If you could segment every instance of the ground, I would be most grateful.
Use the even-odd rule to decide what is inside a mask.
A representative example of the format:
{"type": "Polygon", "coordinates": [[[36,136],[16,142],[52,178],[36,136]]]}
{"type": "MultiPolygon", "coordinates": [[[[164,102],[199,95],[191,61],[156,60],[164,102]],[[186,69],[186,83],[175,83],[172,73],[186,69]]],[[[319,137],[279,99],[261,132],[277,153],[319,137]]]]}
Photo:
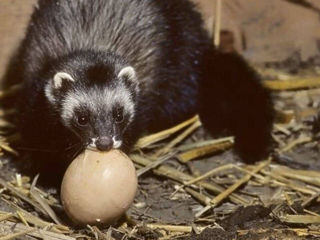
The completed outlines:
{"type": "MultiPolygon", "coordinates": [[[[320,101],[319,31],[318,0],[288,1],[262,1],[234,0],[224,6],[222,25],[234,33],[236,49],[242,53],[250,60],[260,61],[260,65],[255,67],[266,82],[266,86],[272,89],[278,114],[277,122],[274,126],[273,135],[275,143],[271,158],[251,166],[243,164],[232,150],[232,138],[218,139],[214,141],[203,131],[196,117],[178,129],[172,129],[159,135],[154,135],[141,141],[137,151],[131,157],[135,162],[139,176],[139,186],[136,198],[126,216],[112,227],[75,227],[65,215],[59,199],[59,186],[48,188],[38,183],[32,184],[33,178],[29,175],[19,175],[22,169],[17,166],[30,166],[6,143],[17,139],[14,127],[4,120],[4,116],[14,116],[14,109],[0,110],[0,239],[48,239],[52,240],[85,239],[140,239],[245,240],[320,239],[320,155],[319,142],[320,122],[316,117],[319,111],[320,101]],[[212,170],[211,174],[199,182],[194,179],[212,170]]],[[[8,62],[22,37],[35,1],[0,0],[0,46],[0,77],[4,74],[8,62]]],[[[207,13],[209,30],[211,31],[213,18],[212,0],[194,0],[205,4],[203,8],[207,13]]],[[[0,92],[0,103],[13,97],[18,88],[0,92]]]]}
{"type": "MultiPolygon", "coordinates": [[[[21,157],[13,157],[14,153],[6,143],[5,138],[1,138],[0,146],[3,154],[1,162],[0,181],[0,225],[0,236],[10,239],[20,233],[20,239],[33,239],[37,238],[58,239],[209,239],[251,239],[320,239],[320,186],[319,137],[320,121],[316,118],[320,101],[320,70],[312,65],[302,65],[297,69],[290,64],[280,65],[255,66],[266,81],[265,85],[273,91],[277,112],[277,121],[273,129],[274,148],[270,158],[253,165],[244,165],[232,150],[233,139],[230,137],[213,140],[205,133],[196,117],[168,131],[146,137],[138,142],[136,151],[130,155],[136,166],[139,177],[139,185],[137,195],[126,216],[113,226],[96,228],[89,226],[81,228],[72,225],[64,213],[59,198],[59,186],[48,188],[33,183],[29,176],[20,176],[21,157]],[[212,172],[200,180],[195,179],[208,172],[212,172]]],[[[3,120],[0,126],[5,130],[0,133],[13,139],[14,128],[3,120]]],[[[14,91],[7,91],[6,95],[14,95],[14,91]]],[[[0,93],[0,101],[4,99],[0,93]]]]}

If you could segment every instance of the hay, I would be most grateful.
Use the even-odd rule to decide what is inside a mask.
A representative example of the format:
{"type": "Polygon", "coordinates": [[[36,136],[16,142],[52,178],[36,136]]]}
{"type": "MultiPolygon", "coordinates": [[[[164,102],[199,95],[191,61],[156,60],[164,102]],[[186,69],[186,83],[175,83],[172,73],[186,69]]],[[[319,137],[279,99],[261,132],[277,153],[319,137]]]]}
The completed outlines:
{"type": "MultiPolygon", "coordinates": [[[[189,197],[195,200],[199,205],[194,214],[194,219],[192,223],[179,225],[172,223],[157,222],[155,218],[150,218],[150,222],[128,215],[125,221],[120,225],[103,229],[90,226],[81,230],[65,225],[65,221],[61,219],[57,209],[62,209],[61,202],[50,193],[37,187],[37,177],[31,183],[28,177],[17,174],[15,178],[10,181],[0,178],[0,201],[12,210],[0,211],[0,240],[7,240],[25,236],[53,240],[68,240],[80,238],[87,239],[113,239],[120,234],[122,239],[140,239],[143,235],[151,232],[158,235],[157,239],[172,239],[192,233],[200,233],[207,228],[215,228],[224,229],[217,222],[230,216],[243,207],[254,206],[262,206],[272,209],[268,219],[283,222],[283,227],[274,228],[268,227],[258,229],[260,234],[271,231],[283,233],[288,232],[305,238],[309,236],[320,237],[320,215],[307,207],[313,202],[320,202],[320,171],[297,170],[281,164],[273,157],[251,166],[238,163],[226,163],[200,173],[193,164],[194,160],[229,150],[233,146],[234,138],[230,137],[212,140],[198,138],[197,133],[201,125],[199,117],[196,116],[170,129],[139,139],[130,157],[136,165],[139,181],[147,174],[175,182],[175,191],[170,192],[170,198],[189,197]],[[294,207],[296,203],[300,203],[301,211],[297,211],[294,207]],[[176,164],[181,167],[173,167],[172,160],[176,164]],[[294,224],[301,224],[300,228],[296,228],[294,224]]],[[[299,146],[314,143],[314,139],[308,134],[296,134],[298,126],[292,125],[295,115],[290,112],[290,120],[274,125],[274,136],[280,146],[275,150],[277,156],[291,152],[299,146]]],[[[288,90],[320,86],[318,78],[288,82],[272,81],[264,83],[268,88],[276,90],[288,90]]],[[[1,131],[0,144],[0,155],[7,153],[17,155],[16,151],[10,147],[9,140],[18,138],[11,129],[9,132],[1,131]]],[[[19,86],[15,86],[7,91],[0,92],[0,99],[13,95],[19,90],[19,86]]],[[[241,237],[253,231],[246,229],[237,229],[236,234],[241,237]]],[[[12,124],[2,120],[0,125],[12,128],[12,124]]],[[[136,203],[136,208],[146,206],[142,203],[136,203]]],[[[6,112],[3,108],[0,116],[5,116],[6,112]]],[[[13,115],[14,110],[7,113],[13,115]]]]}

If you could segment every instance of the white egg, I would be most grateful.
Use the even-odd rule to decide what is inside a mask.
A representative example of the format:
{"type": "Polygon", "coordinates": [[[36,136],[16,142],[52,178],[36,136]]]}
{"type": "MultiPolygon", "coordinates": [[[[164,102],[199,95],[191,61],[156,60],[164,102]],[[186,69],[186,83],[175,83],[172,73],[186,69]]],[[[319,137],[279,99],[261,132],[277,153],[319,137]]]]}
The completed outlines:
{"type": "Polygon", "coordinates": [[[117,150],[112,150],[108,152],[101,152],[87,150],[80,155],[71,163],[66,172],[63,179],[61,189],[61,199],[65,210],[68,216],[75,222],[82,225],[91,224],[89,225],[112,224],[122,216],[130,206],[134,199],[137,188],[137,178],[134,165],[127,155],[117,150]]]}

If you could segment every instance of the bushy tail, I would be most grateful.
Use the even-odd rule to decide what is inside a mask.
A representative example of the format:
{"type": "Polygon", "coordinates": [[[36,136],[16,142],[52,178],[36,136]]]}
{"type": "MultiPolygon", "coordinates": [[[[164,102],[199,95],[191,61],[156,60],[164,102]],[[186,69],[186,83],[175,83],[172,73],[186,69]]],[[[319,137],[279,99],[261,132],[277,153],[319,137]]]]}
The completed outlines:
{"type": "Polygon", "coordinates": [[[200,98],[200,116],[204,125],[213,135],[222,133],[226,131],[235,136],[235,148],[241,158],[247,162],[253,162],[261,159],[267,155],[271,144],[271,133],[274,116],[274,111],[270,93],[263,87],[257,74],[246,62],[242,57],[234,53],[223,53],[213,50],[206,58],[206,66],[205,75],[201,83],[200,98]]]}

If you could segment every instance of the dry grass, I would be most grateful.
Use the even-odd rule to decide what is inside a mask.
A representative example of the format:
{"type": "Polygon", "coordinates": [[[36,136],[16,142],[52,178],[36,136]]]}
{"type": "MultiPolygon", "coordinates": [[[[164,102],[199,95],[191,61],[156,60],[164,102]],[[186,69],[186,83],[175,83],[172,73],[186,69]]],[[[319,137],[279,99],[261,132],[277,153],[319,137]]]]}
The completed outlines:
{"type": "MultiPolygon", "coordinates": [[[[272,208],[270,218],[281,222],[287,227],[268,229],[269,228],[259,229],[260,233],[269,231],[280,232],[290,231],[302,239],[308,236],[320,237],[320,215],[308,209],[311,202],[320,202],[320,171],[298,170],[278,164],[272,157],[253,166],[241,164],[228,163],[201,173],[189,172],[182,168],[175,168],[167,164],[167,160],[176,159],[183,166],[187,166],[195,159],[225,151],[233,147],[233,138],[229,137],[215,140],[193,139],[197,131],[201,126],[200,119],[196,116],[172,128],[146,137],[139,140],[130,156],[136,166],[139,178],[148,173],[174,181],[177,185],[176,192],[171,192],[172,196],[181,193],[188,195],[197,201],[202,207],[195,212],[193,224],[187,225],[164,224],[157,222],[143,222],[128,216],[126,221],[116,228],[99,229],[88,225],[86,229],[77,230],[65,225],[55,210],[61,208],[60,201],[49,193],[38,188],[35,179],[31,182],[27,176],[15,175],[15,179],[8,181],[0,178],[0,197],[2,202],[12,210],[0,212],[0,240],[14,239],[18,237],[27,236],[31,238],[56,240],[87,239],[114,239],[112,233],[121,233],[123,239],[140,239],[141,231],[155,231],[161,235],[160,239],[173,239],[191,232],[200,233],[205,227],[217,227],[216,218],[212,209],[222,206],[222,203],[233,203],[237,208],[253,205],[259,205],[272,208]],[[251,186],[271,189],[264,192],[246,192],[247,187],[251,186]],[[297,202],[301,203],[302,211],[298,212],[292,207],[297,202]],[[290,214],[282,209],[284,205],[292,209],[290,214]],[[219,183],[220,175],[224,175],[224,180],[229,183],[219,183]],[[303,224],[299,228],[291,227],[295,224],[303,224]],[[277,188],[275,192],[270,190],[277,188]]],[[[315,141],[309,136],[293,137],[291,120],[285,124],[275,125],[275,131],[281,132],[287,138],[278,139],[279,148],[274,150],[279,154],[290,152],[298,145],[309,144],[315,141]]],[[[274,90],[287,90],[320,86],[319,79],[304,80],[289,82],[266,82],[266,86],[274,90]]],[[[1,157],[5,153],[17,155],[16,151],[10,147],[7,139],[13,139],[4,131],[0,140],[0,151],[1,157]]],[[[14,94],[19,88],[15,87],[7,91],[0,93],[0,99],[14,94]]],[[[251,231],[246,229],[240,230],[236,232],[240,236],[247,234],[251,231]]],[[[11,124],[3,121],[1,125],[11,127],[11,124]]],[[[231,210],[229,215],[233,214],[235,210],[231,210]]]]}

